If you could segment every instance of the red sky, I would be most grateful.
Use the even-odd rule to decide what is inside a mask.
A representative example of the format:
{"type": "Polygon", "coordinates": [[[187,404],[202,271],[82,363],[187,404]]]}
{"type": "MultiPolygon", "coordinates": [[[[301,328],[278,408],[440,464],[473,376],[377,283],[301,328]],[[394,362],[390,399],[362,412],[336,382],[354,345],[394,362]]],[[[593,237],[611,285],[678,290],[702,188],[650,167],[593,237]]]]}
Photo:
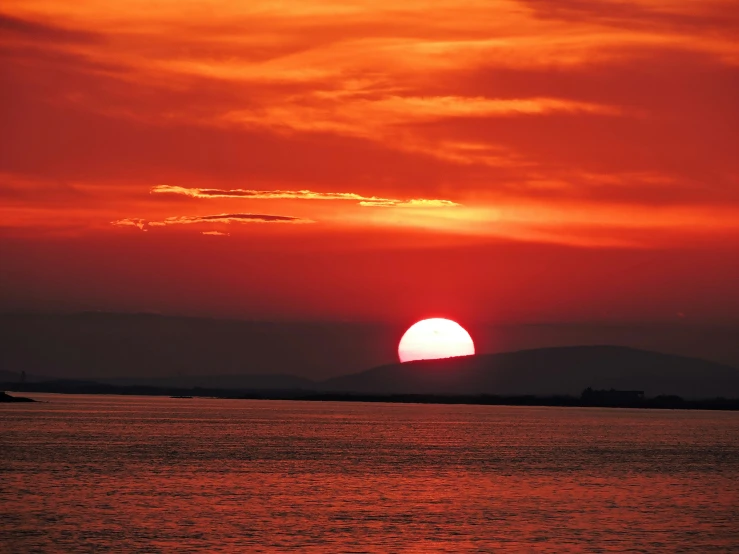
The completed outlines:
{"type": "Polygon", "coordinates": [[[96,309],[281,319],[412,320],[431,315],[490,322],[669,321],[736,322],[739,305],[739,13],[735,1],[653,0],[608,2],[562,1],[344,2],[194,1],[5,0],[0,17],[0,88],[3,132],[0,159],[0,310],[96,309]]]}

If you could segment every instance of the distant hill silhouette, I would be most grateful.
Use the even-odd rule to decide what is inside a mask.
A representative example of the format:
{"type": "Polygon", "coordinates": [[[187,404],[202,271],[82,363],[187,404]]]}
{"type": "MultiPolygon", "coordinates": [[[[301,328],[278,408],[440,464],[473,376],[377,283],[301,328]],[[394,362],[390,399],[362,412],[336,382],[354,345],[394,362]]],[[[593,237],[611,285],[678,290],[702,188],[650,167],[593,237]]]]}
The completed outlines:
{"type": "Polygon", "coordinates": [[[191,376],[187,375],[181,376],[150,378],[129,378],[95,379],[96,382],[120,386],[140,386],[187,389],[192,388],[223,389],[252,390],[313,390],[317,387],[314,381],[292,375],[282,374],[260,374],[256,375],[199,375],[191,376]]]}
{"type": "Polygon", "coordinates": [[[381,366],[355,374],[334,378],[321,383],[321,390],[367,394],[523,395],[566,395],[579,396],[585,388],[603,389],[642,390],[648,396],[675,395],[687,398],[739,397],[739,370],[734,368],[702,360],[616,346],[579,346],[528,350],[499,354],[488,354],[381,366]]]}
{"type": "Polygon", "coordinates": [[[231,375],[179,375],[167,377],[151,377],[101,378],[81,380],[77,379],[61,379],[54,377],[32,374],[27,374],[23,380],[20,373],[0,370],[0,383],[15,384],[57,383],[60,387],[76,385],[95,385],[99,384],[120,387],[143,387],[169,389],[190,389],[195,388],[219,390],[316,390],[317,386],[316,382],[292,375],[283,374],[231,375]]]}
{"type": "Polygon", "coordinates": [[[4,370],[0,369],[0,382],[39,382],[52,380],[53,378],[47,376],[35,374],[26,374],[24,375],[20,372],[4,370]]]}
{"type": "Polygon", "coordinates": [[[102,380],[132,377],[147,379],[211,375],[283,375],[287,373],[302,376],[323,378],[381,364],[395,358],[396,340],[400,330],[376,324],[331,322],[275,322],[96,312],[70,314],[0,314],[0,371],[27,372],[30,383],[36,375],[52,379],[102,380]]]}
{"type": "MultiPolygon", "coordinates": [[[[394,362],[397,358],[397,344],[409,323],[247,321],[243,320],[172,316],[142,313],[87,312],[60,314],[0,314],[0,372],[26,373],[26,381],[64,379],[105,381],[136,377],[136,382],[155,378],[182,379],[183,386],[206,377],[200,376],[289,375],[320,380],[394,362]]],[[[739,367],[739,324],[721,327],[684,325],[672,326],[542,324],[538,325],[482,325],[469,327],[479,352],[512,352],[530,348],[612,344],[694,357],[739,367]]],[[[18,382],[14,375],[0,376],[0,381],[18,382]]],[[[247,387],[236,379],[233,385],[225,382],[223,386],[247,387]]]]}
{"type": "MultiPolygon", "coordinates": [[[[19,384],[23,370],[26,384],[58,380],[121,386],[181,389],[195,388],[242,391],[281,390],[356,392],[362,394],[445,394],[542,395],[565,394],[579,397],[583,389],[644,390],[647,396],[676,395],[686,398],[739,397],[738,369],[700,359],[614,346],[566,346],[453,359],[387,365],[349,375],[345,374],[395,359],[397,340],[403,330],[367,324],[260,322],[136,314],[94,313],[70,314],[0,314],[0,383],[19,384]],[[309,380],[329,375],[343,375],[326,381],[309,380]]],[[[548,344],[542,335],[535,344],[548,344]]],[[[735,336],[728,330],[723,342],[735,336]]]]}

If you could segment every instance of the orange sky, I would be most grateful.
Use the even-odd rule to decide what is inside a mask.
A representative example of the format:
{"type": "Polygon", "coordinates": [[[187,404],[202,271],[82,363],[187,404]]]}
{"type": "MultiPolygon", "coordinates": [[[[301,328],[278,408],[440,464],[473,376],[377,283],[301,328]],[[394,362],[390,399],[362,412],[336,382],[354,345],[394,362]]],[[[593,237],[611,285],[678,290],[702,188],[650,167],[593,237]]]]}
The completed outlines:
{"type": "Polygon", "coordinates": [[[573,0],[394,2],[199,1],[5,0],[0,15],[0,67],[3,135],[0,150],[0,309],[122,309],[255,317],[383,319],[444,315],[496,321],[693,318],[714,321],[735,320],[739,302],[739,144],[739,13],[735,1],[663,0],[589,2],[573,0]]]}

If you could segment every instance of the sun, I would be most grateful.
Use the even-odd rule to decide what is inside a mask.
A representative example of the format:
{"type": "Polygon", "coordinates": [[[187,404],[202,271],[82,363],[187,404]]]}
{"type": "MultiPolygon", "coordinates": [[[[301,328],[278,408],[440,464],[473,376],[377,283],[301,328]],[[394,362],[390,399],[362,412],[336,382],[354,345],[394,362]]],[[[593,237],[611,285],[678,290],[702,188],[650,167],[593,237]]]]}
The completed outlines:
{"type": "Polygon", "coordinates": [[[433,318],[420,321],[411,326],[404,334],[399,344],[398,351],[400,362],[406,362],[416,360],[435,359],[471,355],[475,353],[474,344],[468,332],[457,323],[449,319],[433,318]]]}

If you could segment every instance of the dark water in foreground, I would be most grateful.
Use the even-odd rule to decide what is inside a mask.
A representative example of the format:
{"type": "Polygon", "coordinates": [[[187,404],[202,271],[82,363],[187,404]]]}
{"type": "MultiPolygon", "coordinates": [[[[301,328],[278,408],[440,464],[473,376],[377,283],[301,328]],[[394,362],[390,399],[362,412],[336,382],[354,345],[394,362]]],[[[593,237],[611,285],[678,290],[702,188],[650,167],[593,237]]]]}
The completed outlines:
{"type": "Polygon", "coordinates": [[[127,551],[131,552],[200,551],[428,552],[491,551],[726,551],[739,549],[739,414],[726,412],[337,403],[47,395],[37,395],[50,403],[0,405],[0,550],[11,552],[127,551]]]}

